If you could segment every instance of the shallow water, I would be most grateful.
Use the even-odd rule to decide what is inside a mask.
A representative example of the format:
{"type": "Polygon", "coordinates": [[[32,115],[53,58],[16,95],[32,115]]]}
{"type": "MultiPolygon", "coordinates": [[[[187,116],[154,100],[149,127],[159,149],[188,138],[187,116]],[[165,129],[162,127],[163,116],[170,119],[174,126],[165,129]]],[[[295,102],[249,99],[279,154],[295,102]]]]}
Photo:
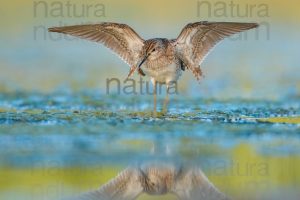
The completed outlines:
{"type": "MultiPolygon", "coordinates": [[[[136,96],[101,95],[96,92],[87,92],[77,93],[59,92],[51,94],[27,93],[0,93],[0,176],[5,178],[0,181],[0,199],[58,199],[64,196],[77,193],[97,187],[113,177],[126,166],[136,163],[142,163],[153,159],[163,162],[169,160],[186,164],[191,163],[199,165],[212,182],[222,191],[235,198],[244,198],[245,194],[249,194],[249,199],[280,199],[284,197],[288,199],[297,199],[300,182],[300,100],[296,98],[279,101],[241,100],[236,99],[224,100],[179,97],[173,96],[168,114],[159,113],[158,118],[153,118],[151,113],[152,97],[136,96]]],[[[147,195],[139,199],[150,199],[147,195]]],[[[162,199],[173,198],[168,196],[162,199]]]]}

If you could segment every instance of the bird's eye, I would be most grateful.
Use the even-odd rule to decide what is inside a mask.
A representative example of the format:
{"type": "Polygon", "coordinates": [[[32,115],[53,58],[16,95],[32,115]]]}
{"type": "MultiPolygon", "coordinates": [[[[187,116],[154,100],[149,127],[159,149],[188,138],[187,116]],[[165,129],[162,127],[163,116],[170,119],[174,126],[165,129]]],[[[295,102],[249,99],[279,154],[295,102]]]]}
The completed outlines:
{"type": "Polygon", "coordinates": [[[156,51],[156,49],[155,47],[152,51],[154,51],[152,52],[156,51]]]}

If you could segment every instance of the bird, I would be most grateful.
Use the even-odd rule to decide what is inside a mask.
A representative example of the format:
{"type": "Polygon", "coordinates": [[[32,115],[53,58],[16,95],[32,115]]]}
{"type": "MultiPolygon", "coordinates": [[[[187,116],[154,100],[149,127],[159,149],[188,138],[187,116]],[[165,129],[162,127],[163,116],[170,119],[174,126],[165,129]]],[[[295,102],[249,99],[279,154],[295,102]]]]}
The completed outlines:
{"type": "Polygon", "coordinates": [[[95,24],[78,25],[58,27],[54,27],[47,29],[52,32],[62,33],[100,43],[110,49],[120,57],[124,62],[128,64],[130,68],[127,78],[129,78],[136,70],[140,76],[149,76],[154,88],[153,94],[154,104],[153,115],[156,116],[157,112],[157,84],[166,84],[166,95],[163,106],[163,113],[167,113],[167,108],[169,101],[169,90],[171,85],[177,82],[183,71],[187,70],[191,71],[195,78],[199,81],[203,74],[200,65],[209,53],[220,41],[237,33],[259,27],[258,23],[228,22],[214,22],[202,21],[187,24],[182,30],[176,39],[156,38],[146,40],[139,36],[129,25],[120,23],[106,22],[95,24]]]}
{"type": "Polygon", "coordinates": [[[186,165],[177,165],[173,163],[164,163],[151,162],[129,167],[122,171],[114,178],[109,181],[98,189],[81,194],[75,197],[72,197],[68,200],[133,200],[138,198],[143,193],[150,195],[162,195],[170,193],[176,196],[177,199],[182,200],[229,200],[231,199],[218,190],[208,179],[199,167],[186,165]]]}

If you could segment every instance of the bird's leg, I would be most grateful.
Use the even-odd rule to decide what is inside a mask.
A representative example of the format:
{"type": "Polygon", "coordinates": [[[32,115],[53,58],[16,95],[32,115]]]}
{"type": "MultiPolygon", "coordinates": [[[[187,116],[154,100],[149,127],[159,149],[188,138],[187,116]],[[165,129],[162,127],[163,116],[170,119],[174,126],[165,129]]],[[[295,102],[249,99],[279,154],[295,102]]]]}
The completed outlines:
{"type": "Polygon", "coordinates": [[[164,99],[163,109],[163,113],[166,114],[167,113],[167,109],[169,101],[169,86],[167,83],[166,88],[167,86],[165,101],[164,99]]]}
{"type": "Polygon", "coordinates": [[[154,88],[153,96],[154,98],[154,104],[153,117],[155,117],[156,119],[157,113],[157,82],[155,81],[153,82],[154,88]]]}

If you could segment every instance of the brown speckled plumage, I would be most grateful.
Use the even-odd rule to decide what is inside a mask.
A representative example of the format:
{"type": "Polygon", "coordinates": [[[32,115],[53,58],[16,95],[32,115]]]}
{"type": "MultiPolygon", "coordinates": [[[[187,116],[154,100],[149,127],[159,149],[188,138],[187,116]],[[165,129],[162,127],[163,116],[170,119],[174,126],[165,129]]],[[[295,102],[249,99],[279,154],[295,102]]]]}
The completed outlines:
{"type": "MultiPolygon", "coordinates": [[[[173,39],[158,38],[146,40],[142,39],[135,31],[126,24],[110,23],[104,23],[89,25],[83,25],[49,28],[49,32],[55,32],[67,34],[78,37],[101,43],[112,50],[114,52],[131,67],[128,78],[136,69],[140,75],[145,75],[150,77],[152,82],[156,88],[156,83],[165,84],[169,87],[169,85],[177,81],[181,75],[183,70],[187,69],[191,71],[197,80],[200,80],[202,73],[200,65],[208,53],[212,50],[215,45],[225,38],[237,33],[258,27],[258,24],[254,23],[214,22],[204,22],[191,23],[185,26],[177,38],[173,39]]],[[[154,104],[156,111],[156,102],[154,104]]],[[[156,93],[154,93],[155,97],[156,100],[156,93]]]]}
{"type": "Polygon", "coordinates": [[[118,176],[101,187],[97,190],[86,193],[71,199],[76,200],[132,200],[137,198],[140,194],[145,193],[152,195],[163,195],[167,193],[171,193],[181,200],[230,200],[212,184],[198,167],[183,167],[170,164],[146,164],[142,166],[130,167],[121,172],[118,176]]]}
{"type": "MultiPolygon", "coordinates": [[[[177,39],[167,40],[169,39],[159,38],[147,40],[143,40],[132,28],[125,24],[111,23],[105,23],[90,25],[80,25],[49,28],[49,32],[54,32],[63,33],[101,43],[119,55],[126,63],[132,67],[137,67],[138,63],[147,55],[149,56],[145,65],[146,68],[156,70],[162,70],[162,68],[167,68],[173,61],[177,67],[180,59],[188,69],[192,71],[198,80],[201,76],[201,71],[199,66],[209,52],[215,45],[226,37],[230,36],[236,33],[258,27],[257,23],[242,23],[220,22],[203,22],[190,23],[184,27],[177,39]],[[153,49],[159,52],[157,56],[151,56],[153,49]]],[[[169,84],[167,79],[163,83],[169,84]]],[[[155,80],[157,77],[151,77],[155,80]]]]}

